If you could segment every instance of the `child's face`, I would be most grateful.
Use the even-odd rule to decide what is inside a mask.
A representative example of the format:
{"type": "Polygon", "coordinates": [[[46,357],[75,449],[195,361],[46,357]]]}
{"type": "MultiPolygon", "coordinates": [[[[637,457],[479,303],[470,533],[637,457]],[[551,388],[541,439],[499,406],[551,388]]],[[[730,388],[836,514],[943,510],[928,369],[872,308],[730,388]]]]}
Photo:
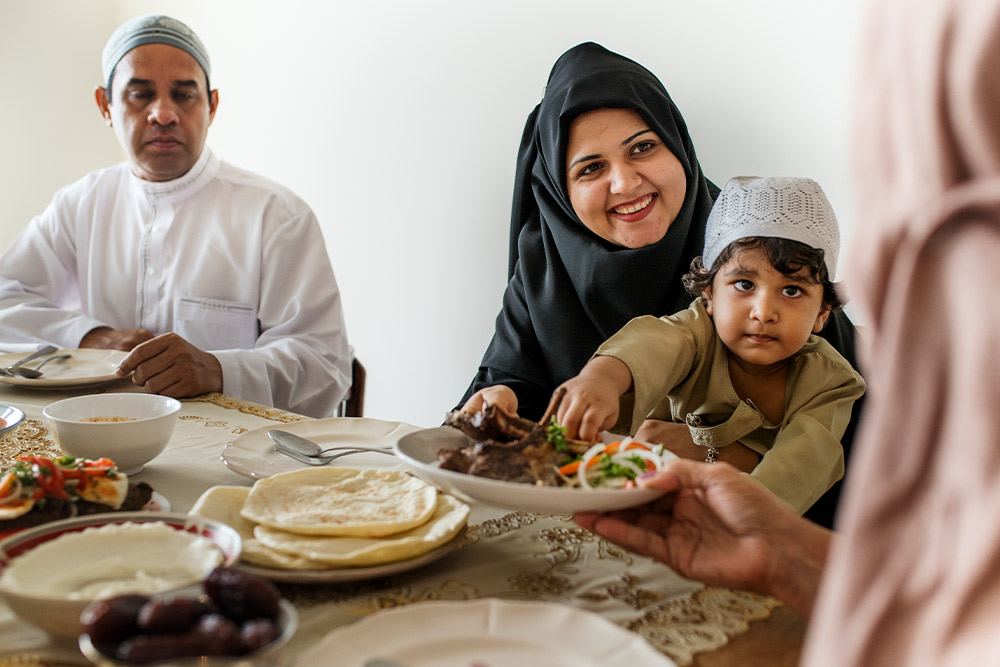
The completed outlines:
{"type": "Polygon", "coordinates": [[[735,254],[715,275],[711,288],[705,294],[708,312],[712,315],[720,337],[731,353],[747,364],[764,367],[782,362],[800,350],[812,333],[819,333],[831,311],[823,302],[823,287],[812,280],[805,269],[790,277],[775,269],[765,254],[756,249],[748,249],[735,254]]]}

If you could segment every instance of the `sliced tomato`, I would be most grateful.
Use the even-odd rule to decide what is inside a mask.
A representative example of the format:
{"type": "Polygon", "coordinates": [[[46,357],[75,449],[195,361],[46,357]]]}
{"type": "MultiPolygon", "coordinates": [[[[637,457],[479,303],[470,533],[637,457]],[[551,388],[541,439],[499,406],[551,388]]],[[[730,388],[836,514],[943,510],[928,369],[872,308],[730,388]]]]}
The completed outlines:
{"type": "Polygon", "coordinates": [[[51,458],[40,456],[26,456],[19,459],[32,464],[33,474],[39,486],[44,493],[57,498],[68,499],[69,496],[64,487],[65,480],[62,471],[51,458]]]}

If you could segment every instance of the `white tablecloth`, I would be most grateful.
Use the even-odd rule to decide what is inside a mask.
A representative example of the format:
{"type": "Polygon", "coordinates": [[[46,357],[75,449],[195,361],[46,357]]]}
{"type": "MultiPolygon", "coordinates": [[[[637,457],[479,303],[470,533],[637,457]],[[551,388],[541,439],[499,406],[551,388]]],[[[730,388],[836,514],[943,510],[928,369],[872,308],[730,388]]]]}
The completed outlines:
{"type": "MultiPolygon", "coordinates": [[[[467,532],[460,548],[439,561],[419,569],[381,579],[342,584],[280,584],[281,592],[295,604],[300,614],[300,629],[281,656],[288,662],[328,632],[381,609],[426,600],[457,600],[489,597],[556,602],[590,610],[642,636],[680,665],[690,664],[694,652],[714,650],[748,628],[750,621],[767,617],[778,602],[770,598],[697,584],[683,579],[659,563],[626,552],[576,526],[567,515],[540,515],[473,504],[467,532]]],[[[230,470],[219,457],[227,443],[254,428],[304,419],[297,415],[217,394],[185,400],[169,448],[134,478],[148,483],[169,501],[174,511],[188,511],[203,491],[214,485],[251,485],[254,481],[230,470]]],[[[99,391],[135,391],[131,383],[120,381],[85,391],[34,391],[0,384],[0,402],[22,408],[28,417],[20,427],[0,438],[0,467],[8,466],[15,456],[29,452],[59,452],[58,446],[41,413],[47,403],[81,393],[99,391]]],[[[0,665],[87,664],[75,647],[57,645],[41,632],[19,620],[0,602],[0,665]]],[[[342,465],[400,466],[395,460],[374,453],[341,460],[342,465]]]]}

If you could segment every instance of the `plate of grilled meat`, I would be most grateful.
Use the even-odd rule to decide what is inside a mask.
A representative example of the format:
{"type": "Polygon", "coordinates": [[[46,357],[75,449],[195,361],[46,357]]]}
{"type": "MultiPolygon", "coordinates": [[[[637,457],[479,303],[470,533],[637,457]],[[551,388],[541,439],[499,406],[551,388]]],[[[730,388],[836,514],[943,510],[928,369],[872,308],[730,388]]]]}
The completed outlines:
{"type": "Polygon", "coordinates": [[[662,495],[662,490],[636,487],[636,476],[660,467],[675,456],[661,446],[608,434],[596,443],[568,439],[551,417],[554,407],[538,422],[507,414],[493,406],[488,406],[480,413],[451,412],[443,426],[409,433],[399,438],[394,445],[395,454],[416,475],[464,499],[505,508],[540,513],[567,513],[615,510],[644,504],[662,495]]]}

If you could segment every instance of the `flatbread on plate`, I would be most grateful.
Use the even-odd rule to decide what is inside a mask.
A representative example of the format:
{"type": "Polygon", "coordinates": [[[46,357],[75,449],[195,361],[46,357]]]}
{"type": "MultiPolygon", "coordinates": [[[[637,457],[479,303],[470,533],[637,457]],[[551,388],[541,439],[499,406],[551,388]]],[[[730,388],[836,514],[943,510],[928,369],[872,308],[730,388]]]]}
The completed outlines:
{"type": "Polygon", "coordinates": [[[256,523],[289,532],[307,535],[324,535],[378,537],[406,531],[426,523],[434,514],[437,502],[437,490],[429,484],[404,472],[391,470],[325,467],[304,469],[278,474],[255,483],[241,510],[242,517],[256,523]]]}
{"type": "Polygon", "coordinates": [[[260,543],[254,536],[255,523],[242,516],[240,512],[251,488],[243,486],[214,486],[205,491],[199,498],[189,513],[195,515],[220,521],[234,528],[239,534],[242,540],[241,561],[265,567],[285,569],[327,569],[325,564],[275,551],[260,543]]]}
{"type": "Polygon", "coordinates": [[[389,536],[377,538],[355,537],[332,537],[301,535],[278,530],[264,526],[257,526],[254,530],[254,535],[260,544],[279,554],[300,558],[325,568],[371,566],[400,561],[419,556],[447,543],[456,536],[465,524],[469,513],[469,507],[451,496],[443,495],[439,498],[435,515],[427,522],[413,529],[389,536]]]}
{"type": "Polygon", "coordinates": [[[416,528],[394,535],[378,538],[297,535],[257,525],[244,517],[240,512],[251,491],[248,487],[217,486],[209,489],[198,499],[191,513],[227,523],[239,532],[243,540],[241,560],[258,566],[294,570],[374,566],[417,557],[447,543],[459,533],[467,520],[470,509],[467,505],[448,495],[441,495],[436,506],[435,514],[429,521],[416,528]],[[256,538],[258,532],[263,539],[256,538]]]}

